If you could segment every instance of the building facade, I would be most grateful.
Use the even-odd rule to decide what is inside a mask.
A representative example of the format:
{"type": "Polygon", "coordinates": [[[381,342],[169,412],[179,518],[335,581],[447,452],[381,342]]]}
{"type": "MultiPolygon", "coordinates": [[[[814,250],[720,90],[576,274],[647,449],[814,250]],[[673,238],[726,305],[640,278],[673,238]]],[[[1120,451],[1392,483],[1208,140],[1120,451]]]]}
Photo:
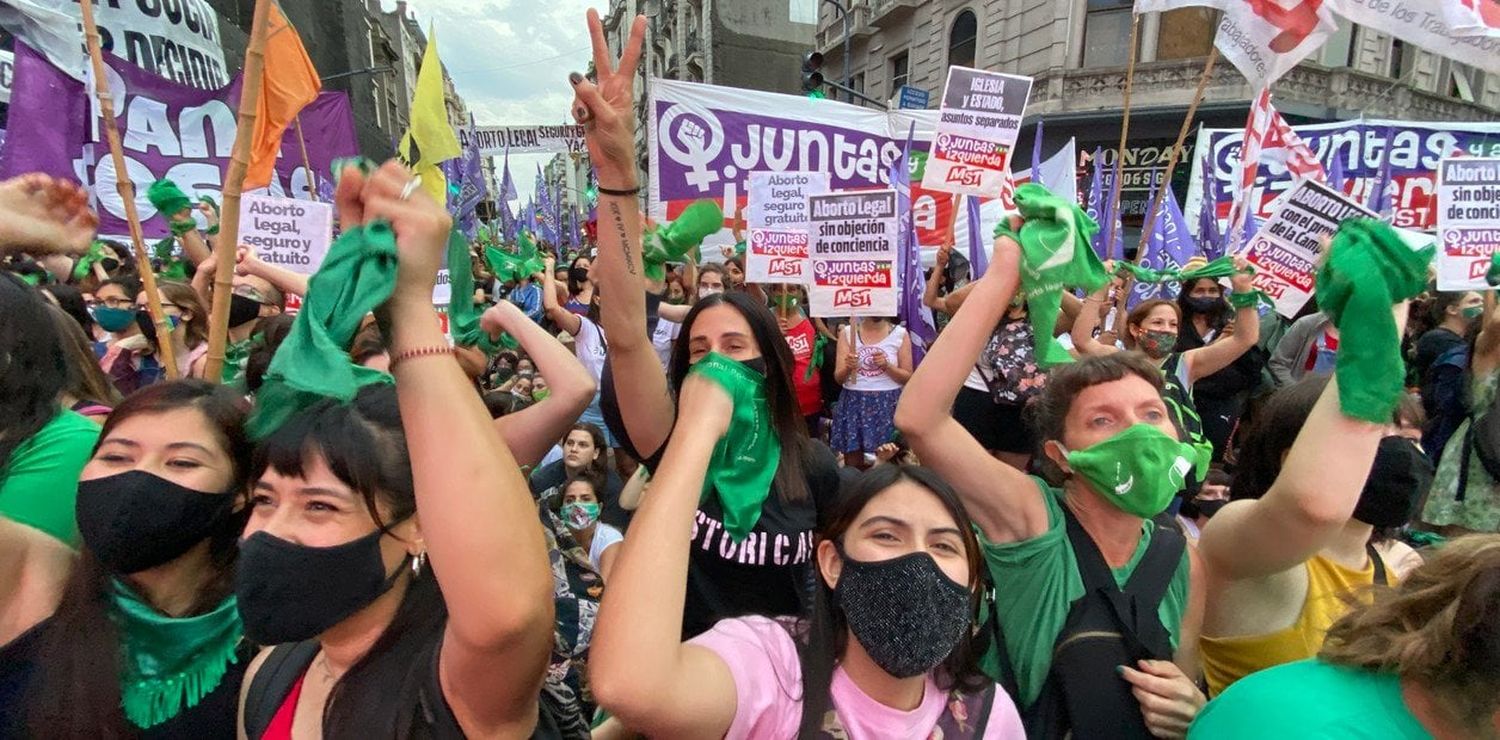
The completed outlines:
{"type": "MultiPolygon", "coordinates": [[[[847,55],[850,87],[878,100],[892,100],[903,84],[926,89],[936,107],[950,64],[1032,76],[1034,82],[1021,141],[1029,143],[1037,120],[1045,118],[1045,150],[1050,152],[1076,137],[1080,154],[1102,148],[1110,165],[1119,142],[1133,5],[1132,0],[841,0],[848,9],[849,33],[846,45],[843,19],[831,0],[822,1],[814,47],[825,55],[824,76],[833,81],[842,76],[847,55]]],[[[1341,20],[1338,32],[1318,53],[1274,84],[1276,106],[1293,124],[1380,117],[1414,120],[1494,120],[1500,113],[1500,78],[1341,20]]],[[[1165,161],[1193,96],[1213,42],[1219,15],[1206,7],[1141,15],[1132,88],[1130,127],[1127,160],[1165,161]]],[[[1222,60],[1214,68],[1194,123],[1212,127],[1243,127],[1254,91],[1233,66],[1222,60]]],[[[1124,213],[1144,214],[1150,176],[1124,182],[1124,213]]],[[[1029,147],[1018,150],[1017,168],[1029,166],[1029,147]]],[[[1184,179],[1192,164],[1185,161],[1177,176],[1184,179]]]]}

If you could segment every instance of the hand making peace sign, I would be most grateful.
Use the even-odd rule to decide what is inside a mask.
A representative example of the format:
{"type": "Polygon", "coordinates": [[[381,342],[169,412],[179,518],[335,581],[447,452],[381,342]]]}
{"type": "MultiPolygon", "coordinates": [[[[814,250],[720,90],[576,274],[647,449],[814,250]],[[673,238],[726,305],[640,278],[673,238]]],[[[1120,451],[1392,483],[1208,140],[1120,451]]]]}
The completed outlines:
{"type": "Polygon", "coordinates": [[[588,17],[597,82],[592,82],[576,71],[568,78],[575,91],[574,116],[585,128],[586,142],[602,188],[628,190],[637,187],[635,147],[634,81],[643,45],[646,23],[645,16],[636,16],[617,67],[613,61],[598,12],[590,8],[588,17]]]}

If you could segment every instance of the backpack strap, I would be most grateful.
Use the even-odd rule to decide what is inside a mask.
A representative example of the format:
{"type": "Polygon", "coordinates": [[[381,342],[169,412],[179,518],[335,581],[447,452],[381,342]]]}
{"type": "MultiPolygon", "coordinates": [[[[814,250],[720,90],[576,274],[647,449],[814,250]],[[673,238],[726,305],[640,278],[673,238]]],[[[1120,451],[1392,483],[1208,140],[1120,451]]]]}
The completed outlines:
{"type": "Polygon", "coordinates": [[[255,674],[245,696],[244,713],[245,733],[252,740],[259,740],[269,727],[281,705],[299,678],[305,673],[321,647],[316,639],[302,642],[274,646],[255,674]]]}
{"type": "Polygon", "coordinates": [[[1066,521],[1068,538],[1073,548],[1086,593],[1102,591],[1128,648],[1133,652],[1143,654],[1156,654],[1139,639],[1136,614],[1128,613],[1127,602],[1119,597],[1127,594],[1135,597],[1136,605],[1153,609],[1150,615],[1140,615],[1145,618],[1153,617],[1175,573],[1185,547],[1185,538],[1173,528],[1156,527],[1146,551],[1123,589],[1119,587],[1114,575],[1097,546],[1065,504],[1061,508],[1066,521]]]}
{"type": "MultiPolygon", "coordinates": [[[[989,613],[988,630],[982,630],[981,634],[987,633],[997,655],[997,682],[1009,696],[1016,697],[1020,696],[1014,664],[1009,654],[998,612],[995,586],[991,583],[987,585],[986,596],[989,613]]],[[[986,575],[986,581],[990,576],[986,575]]]]}
{"type": "Polygon", "coordinates": [[[1387,569],[1380,554],[1373,543],[1366,543],[1366,551],[1372,562],[1374,571],[1373,576],[1373,584],[1380,586],[1386,586],[1390,585],[1388,579],[1387,569]]]}

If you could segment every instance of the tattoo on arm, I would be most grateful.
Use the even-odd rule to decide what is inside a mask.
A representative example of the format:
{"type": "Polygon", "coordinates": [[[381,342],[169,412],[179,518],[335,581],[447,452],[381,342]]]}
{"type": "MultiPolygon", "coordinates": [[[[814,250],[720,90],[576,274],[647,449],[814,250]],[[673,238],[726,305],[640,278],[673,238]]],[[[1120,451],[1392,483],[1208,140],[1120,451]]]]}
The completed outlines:
{"type": "Polygon", "coordinates": [[[609,213],[623,252],[626,268],[629,274],[637,275],[633,254],[633,246],[629,240],[623,220],[623,214],[618,203],[611,201],[608,205],[609,213]]]}

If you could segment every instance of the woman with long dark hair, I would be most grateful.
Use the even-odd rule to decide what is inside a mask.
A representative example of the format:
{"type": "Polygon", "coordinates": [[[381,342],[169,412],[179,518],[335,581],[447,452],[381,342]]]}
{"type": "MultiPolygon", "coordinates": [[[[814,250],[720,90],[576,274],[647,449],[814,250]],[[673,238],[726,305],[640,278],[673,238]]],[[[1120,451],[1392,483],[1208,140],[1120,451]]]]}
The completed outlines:
{"type": "Polygon", "coordinates": [[[539,728],[538,700],[553,634],[553,583],[545,540],[518,465],[447,344],[430,299],[452,222],[398,163],[389,162],[367,178],[352,166],[343,171],[337,198],[345,224],[379,220],[391,225],[399,258],[394,291],[382,310],[389,318],[393,384],[364,387],[348,404],[325,399],[292,417],[258,446],[251,466],[251,515],[245,530],[235,588],[247,635],[270,648],[251,664],[242,701],[242,733],[251,738],[463,736],[526,736],[539,728]]]}
{"type": "MultiPolygon", "coordinates": [[[[209,313],[197,292],[188,284],[166,280],[157,282],[161,296],[163,311],[172,327],[171,335],[174,348],[174,357],[179,367],[179,377],[202,377],[207,358],[209,313]]],[[[138,316],[143,323],[150,321],[145,293],[141,292],[136,299],[138,316]]]]}
{"type": "MultiPolygon", "coordinates": [[[[592,279],[592,259],[584,254],[580,254],[569,263],[566,285],[566,295],[560,296],[563,309],[581,316],[589,315],[595,300],[595,285],[592,279]]],[[[551,275],[556,273],[552,259],[549,256],[547,263],[547,274],[551,275]]],[[[553,295],[559,295],[555,288],[551,288],[553,295]]],[[[545,291],[551,286],[544,286],[545,291]]]]}
{"type": "Polygon", "coordinates": [[[683,616],[690,556],[679,534],[694,524],[696,506],[716,444],[731,428],[735,401],[706,374],[694,373],[684,383],[676,431],[615,567],[595,633],[591,679],[599,703],[632,730],[659,737],[793,738],[798,737],[873,737],[1024,738],[1013,701],[978,671],[975,645],[983,566],[974,530],[956,493],[930,471],[885,465],[868,472],[848,487],[818,529],[813,603],[806,619],[747,616],[726,619],[685,643],[673,627],[683,616]]]}
{"type": "MultiPolygon", "coordinates": [[[[609,371],[604,374],[605,411],[622,447],[651,470],[661,457],[680,405],[677,395],[690,368],[713,351],[764,373],[770,430],[781,453],[767,490],[755,491],[764,500],[749,536],[765,548],[732,539],[725,530],[725,515],[718,495],[708,495],[699,509],[689,567],[689,588],[682,623],[684,637],[703,632],[722,617],[754,613],[786,616],[802,611],[811,559],[810,545],[818,510],[837,493],[837,468],[832,452],[809,438],[793,387],[791,351],[765,303],[739,291],[701,297],[683,321],[667,372],[663,370],[647,332],[646,283],[643,272],[641,220],[636,201],[633,76],[643,38],[643,22],[638,20],[617,71],[612,64],[596,64],[597,85],[577,73],[570,77],[577,97],[573,110],[583,123],[600,184],[600,253],[593,272],[610,306],[600,317],[609,340],[609,371]]],[[[610,56],[597,14],[589,14],[596,62],[610,56]]],[[[742,461],[735,469],[748,475],[766,465],[742,461]]]]}
{"type": "MultiPolygon", "coordinates": [[[[1221,459],[1227,449],[1230,436],[1240,419],[1246,405],[1260,384],[1266,361],[1266,352],[1257,346],[1249,349],[1224,368],[1199,379],[1193,386],[1193,401],[1202,421],[1204,435],[1214,446],[1216,460],[1221,459]]],[[[1184,352],[1211,345],[1226,338],[1226,332],[1233,332],[1235,311],[1225,299],[1224,290],[1216,279],[1200,278],[1183,283],[1176,300],[1182,319],[1179,327],[1177,349],[1184,352]]]]}
{"type": "Polygon", "coordinates": [[[99,427],[83,416],[59,405],[69,377],[67,354],[44,301],[35,290],[8,273],[0,272],[0,345],[0,453],[0,511],[13,520],[40,530],[70,545],[78,541],[71,511],[79,475],[99,436],[99,427]]]}
{"type": "MultiPolygon", "coordinates": [[[[20,737],[227,737],[233,733],[240,680],[253,651],[245,641],[232,590],[237,538],[244,521],[243,482],[251,447],[242,429],[247,407],[234,391],[199,381],[184,380],[153,385],[130,396],[116,408],[104,425],[97,450],[82,472],[76,509],[83,545],[55,613],[27,634],[34,640],[34,671],[24,694],[24,709],[0,710],[12,718],[29,717],[20,737]]],[[[23,656],[6,655],[7,663],[23,656]]]]}
{"type": "Polygon", "coordinates": [[[67,358],[67,383],[60,398],[60,404],[101,424],[114,405],[121,400],[121,396],[100,367],[83,332],[74,319],[58,307],[49,305],[46,310],[52,319],[67,358]]]}

